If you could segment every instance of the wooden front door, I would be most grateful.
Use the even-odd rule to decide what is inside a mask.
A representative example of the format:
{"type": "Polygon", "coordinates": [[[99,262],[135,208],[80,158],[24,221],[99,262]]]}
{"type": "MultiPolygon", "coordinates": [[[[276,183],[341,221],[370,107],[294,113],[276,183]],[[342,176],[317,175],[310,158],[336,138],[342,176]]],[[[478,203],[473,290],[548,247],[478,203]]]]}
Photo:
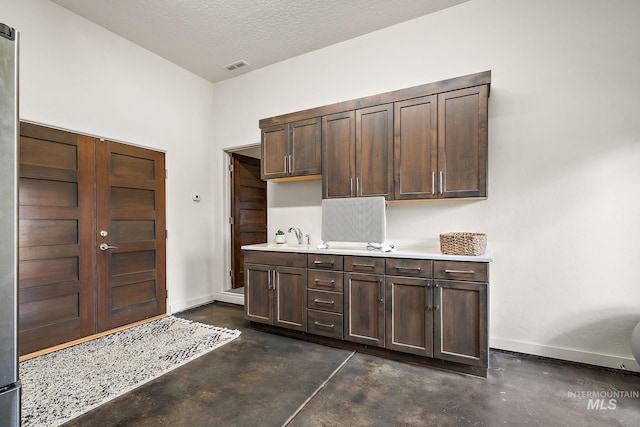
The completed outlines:
{"type": "Polygon", "coordinates": [[[103,331],[166,312],[165,265],[166,260],[165,219],[165,166],[163,153],[109,141],[96,140],[96,186],[97,190],[96,207],[96,244],[98,287],[98,331],[103,331]]]}
{"type": "Polygon", "coordinates": [[[266,183],[260,179],[260,160],[234,153],[232,153],[232,210],[233,214],[232,227],[232,251],[233,255],[232,264],[233,273],[232,288],[239,288],[244,286],[244,257],[240,246],[267,242],[267,206],[266,183]]]}
{"type": "Polygon", "coordinates": [[[19,235],[19,348],[22,355],[91,335],[109,329],[166,312],[165,269],[165,228],[164,155],[154,151],[98,140],[92,137],[21,122],[20,133],[19,235]],[[119,248],[98,249],[102,243],[119,248]]]}
{"type": "Polygon", "coordinates": [[[96,312],[94,234],[94,147],[93,138],[21,122],[20,131],[19,234],[19,346],[21,355],[86,336],[95,332],[96,312]]]}

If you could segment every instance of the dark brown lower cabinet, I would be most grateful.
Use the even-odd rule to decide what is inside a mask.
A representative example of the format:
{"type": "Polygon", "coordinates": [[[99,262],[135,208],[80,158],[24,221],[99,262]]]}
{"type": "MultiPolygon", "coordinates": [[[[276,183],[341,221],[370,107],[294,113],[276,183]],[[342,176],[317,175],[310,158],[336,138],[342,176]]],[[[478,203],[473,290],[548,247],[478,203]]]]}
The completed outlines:
{"type": "Polygon", "coordinates": [[[464,365],[486,377],[488,363],[488,262],[483,262],[350,256],[303,254],[251,251],[245,251],[245,257],[263,264],[246,263],[245,317],[252,321],[350,342],[365,346],[378,347],[377,352],[390,350],[447,362],[456,366],[464,365]],[[287,267],[276,265],[287,263],[287,267]]]}
{"type": "Polygon", "coordinates": [[[253,261],[275,261],[267,255],[263,257],[250,252],[245,255],[245,261],[250,259],[251,263],[245,262],[245,317],[253,322],[263,323],[300,331],[306,331],[307,327],[306,292],[307,279],[306,260],[306,255],[300,254],[293,254],[294,258],[303,260],[299,266],[293,267],[281,265],[254,264],[253,261]]]}
{"type": "Polygon", "coordinates": [[[386,348],[409,353],[431,357],[433,356],[433,305],[432,280],[428,279],[403,277],[385,276],[386,296],[386,348]]]}
{"type": "Polygon", "coordinates": [[[440,359],[471,365],[488,366],[487,292],[487,284],[457,281],[437,280],[434,286],[434,337],[435,343],[433,356],[440,359]]]}
{"type": "Polygon", "coordinates": [[[384,279],[382,275],[345,272],[344,311],[345,315],[344,338],[346,340],[383,348],[385,344],[384,286],[384,279]]]}
{"type": "Polygon", "coordinates": [[[441,280],[432,285],[432,280],[386,276],[386,348],[470,365],[487,366],[488,356],[487,333],[487,303],[486,284],[480,283],[441,280]]]}

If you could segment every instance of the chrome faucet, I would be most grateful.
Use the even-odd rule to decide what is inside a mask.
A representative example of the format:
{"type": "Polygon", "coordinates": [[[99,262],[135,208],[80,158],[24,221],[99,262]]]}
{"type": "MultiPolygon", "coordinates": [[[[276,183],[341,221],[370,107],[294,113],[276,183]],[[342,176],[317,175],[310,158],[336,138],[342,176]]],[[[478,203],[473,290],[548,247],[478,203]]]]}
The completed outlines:
{"type": "Polygon", "coordinates": [[[295,234],[298,242],[298,244],[303,244],[303,235],[300,229],[298,228],[291,227],[288,231],[290,234],[293,230],[295,234]]]}

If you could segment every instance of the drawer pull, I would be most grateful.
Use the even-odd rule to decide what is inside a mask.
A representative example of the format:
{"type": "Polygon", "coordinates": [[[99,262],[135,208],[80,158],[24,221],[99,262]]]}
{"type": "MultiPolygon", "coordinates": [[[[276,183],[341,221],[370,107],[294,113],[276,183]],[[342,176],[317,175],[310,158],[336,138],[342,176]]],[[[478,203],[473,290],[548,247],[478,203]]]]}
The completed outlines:
{"type": "Polygon", "coordinates": [[[356,268],[375,268],[375,265],[371,264],[365,264],[353,263],[352,266],[356,268]]]}
{"type": "Polygon", "coordinates": [[[315,302],[313,303],[320,304],[333,305],[335,304],[334,301],[323,300],[317,298],[313,300],[315,302]]]}
{"type": "Polygon", "coordinates": [[[321,323],[317,321],[315,321],[314,324],[318,327],[322,327],[332,329],[336,326],[333,324],[329,325],[327,324],[321,323]]]}
{"type": "Polygon", "coordinates": [[[336,280],[326,280],[314,279],[314,281],[318,286],[333,287],[334,287],[335,281],[336,280]]]}
{"type": "Polygon", "coordinates": [[[401,267],[399,266],[394,268],[397,270],[412,271],[420,272],[421,270],[421,268],[419,267],[401,267]]]}
{"type": "Polygon", "coordinates": [[[461,270],[449,269],[445,269],[444,272],[450,274],[473,274],[476,272],[473,270],[461,270]]]}
{"type": "Polygon", "coordinates": [[[314,265],[331,265],[331,266],[335,265],[334,261],[325,261],[315,260],[314,263],[314,265]]]}

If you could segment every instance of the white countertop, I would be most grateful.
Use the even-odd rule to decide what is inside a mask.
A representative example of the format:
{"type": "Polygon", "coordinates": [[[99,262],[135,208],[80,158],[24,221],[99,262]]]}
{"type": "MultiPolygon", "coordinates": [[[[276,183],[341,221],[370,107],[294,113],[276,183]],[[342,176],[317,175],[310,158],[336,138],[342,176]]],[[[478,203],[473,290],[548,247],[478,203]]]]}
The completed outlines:
{"type": "Polygon", "coordinates": [[[439,248],[432,248],[413,246],[395,248],[390,252],[383,252],[379,249],[375,250],[368,250],[365,243],[353,244],[330,244],[329,249],[319,249],[314,245],[264,243],[262,244],[245,245],[240,248],[244,250],[288,252],[304,253],[367,256],[401,258],[426,259],[460,261],[493,262],[492,256],[488,253],[477,256],[447,255],[440,252],[439,248]]]}

